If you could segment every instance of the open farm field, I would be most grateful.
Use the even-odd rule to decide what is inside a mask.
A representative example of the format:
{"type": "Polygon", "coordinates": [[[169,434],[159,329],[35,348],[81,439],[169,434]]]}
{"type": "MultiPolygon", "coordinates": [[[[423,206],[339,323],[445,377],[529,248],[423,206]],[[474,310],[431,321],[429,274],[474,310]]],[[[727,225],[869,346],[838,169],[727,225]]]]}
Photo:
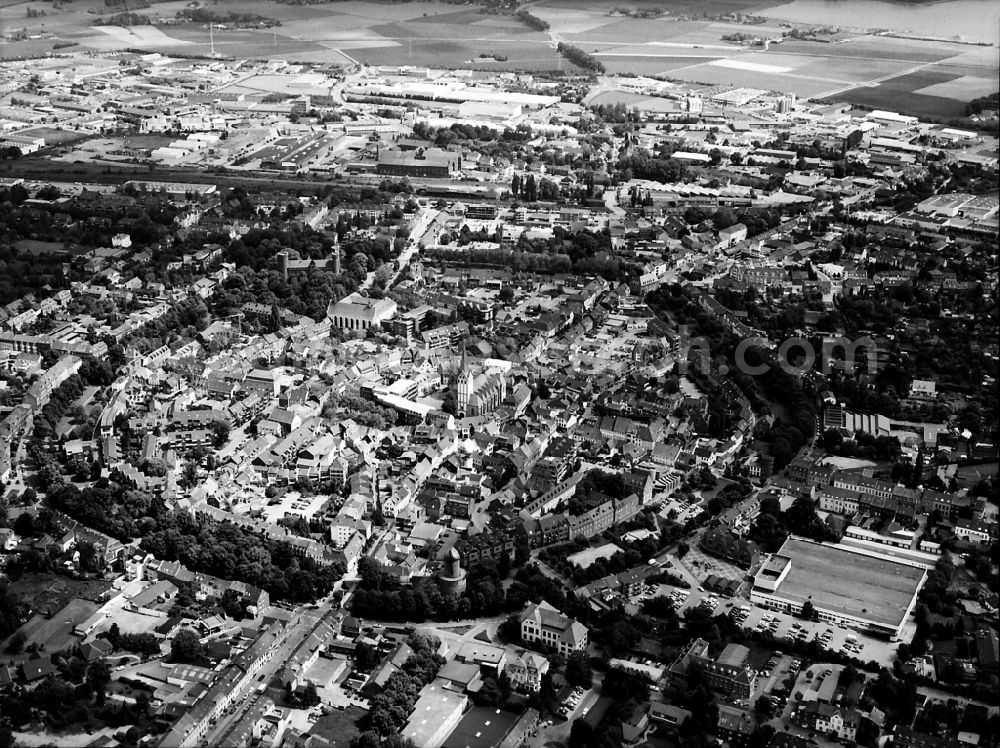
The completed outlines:
{"type": "MultiPolygon", "coordinates": [[[[335,5],[296,5],[272,2],[274,0],[217,0],[209,6],[212,11],[220,14],[235,13],[255,14],[275,19],[281,23],[283,29],[297,21],[313,22],[327,16],[346,16],[342,9],[347,3],[339,3],[335,5]]],[[[160,10],[161,15],[176,15],[176,12],[188,4],[182,0],[178,2],[153,4],[153,9],[160,10]]]]}
{"type": "Polygon", "coordinates": [[[739,61],[722,59],[709,63],[678,69],[669,73],[668,77],[687,82],[718,86],[727,86],[771,90],[787,93],[793,93],[802,98],[813,98],[828,92],[843,88],[851,82],[823,77],[815,77],[775,71],[767,71],[756,68],[742,68],[732,65],[719,63],[735,63],[739,61]]]}
{"type": "MultiPolygon", "coordinates": [[[[294,39],[284,34],[281,27],[275,29],[257,30],[246,29],[214,30],[214,47],[216,52],[224,56],[237,58],[250,57],[268,57],[297,52],[309,52],[323,50],[323,46],[314,42],[294,39]]],[[[161,46],[156,50],[164,54],[205,55],[210,56],[212,48],[212,41],[209,29],[198,24],[184,24],[163,29],[170,35],[172,42],[161,46]]]]}
{"type": "Polygon", "coordinates": [[[600,59],[609,73],[640,75],[655,77],[671,77],[674,70],[700,64],[718,58],[712,57],[672,57],[642,58],[627,56],[618,57],[612,56],[601,56],[600,59]]]}
{"type": "Polygon", "coordinates": [[[404,40],[392,47],[351,48],[349,55],[360,62],[371,65],[406,65],[452,67],[470,67],[497,70],[550,70],[571,68],[546,42],[493,40],[483,41],[468,40],[456,35],[452,40],[440,39],[422,39],[404,40]],[[509,58],[503,62],[480,58],[479,54],[495,54],[509,58]]]}
{"type": "MultiPolygon", "coordinates": [[[[440,15],[454,14],[464,7],[452,3],[430,2],[412,2],[406,3],[364,0],[349,0],[324,6],[327,13],[365,18],[374,23],[393,21],[405,21],[440,15]]],[[[243,8],[243,0],[229,0],[243,8]]]]}
{"type": "Polygon", "coordinates": [[[918,41],[863,35],[832,44],[790,40],[782,41],[777,50],[786,54],[801,54],[814,57],[835,58],[856,58],[862,60],[900,60],[916,63],[937,62],[979,48],[955,44],[922,42],[918,41]]]}
{"type": "MultiPolygon", "coordinates": [[[[671,0],[668,4],[661,0],[630,0],[620,5],[627,8],[641,10],[649,9],[658,10],[667,7],[672,15],[691,15],[695,16],[716,15],[739,12],[751,12],[774,3],[757,0],[671,0]]],[[[573,9],[599,17],[613,18],[608,10],[616,4],[598,4],[585,0],[545,0],[543,8],[573,9]]]]}
{"type": "MultiPolygon", "coordinates": [[[[681,0],[667,5],[651,0],[627,3],[628,9],[669,9],[669,14],[654,19],[612,15],[608,6],[580,0],[541,0],[531,11],[551,24],[549,32],[536,32],[510,16],[484,13],[479,7],[439,2],[402,3],[356,0],[307,6],[285,5],[269,0],[221,0],[210,7],[220,15],[232,12],[253,13],[280,21],[275,29],[214,29],[214,51],[230,58],[267,58],[328,64],[401,65],[474,68],[487,71],[572,69],[554,50],[555,42],[564,40],[599,58],[610,74],[638,74],[712,85],[770,89],[797,95],[895,109],[908,114],[940,118],[957,117],[966,101],[998,89],[1000,48],[859,33],[834,37],[834,43],[785,40],[761,50],[722,41],[722,35],[742,32],[776,38],[784,31],[779,24],[786,19],[798,22],[820,0],[794,0],[784,5],[748,0],[681,0]],[[720,15],[737,12],[766,14],[768,21],[758,25],[721,20],[720,15]]],[[[23,25],[44,37],[5,44],[0,51],[5,58],[50,54],[58,39],[71,39],[86,48],[108,51],[131,48],[187,56],[210,56],[209,28],[202,24],[132,27],[96,26],[108,11],[101,0],[79,0],[40,19],[26,19],[25,2],[0,2],[0,23],[23,25]]],[[[186,5],[180,0],[170,0],[141,11],[149,16],[172,17],[186,5]]],[[[822,7],[809,22],[823,23],[822,7]]],[[[980,0],[951,0],[962,4],[980,0]]]]}
{"type": "Polygon", "coordinates": [[[717,58],[724,57],[734,54],[734,48],[721,46],[705,48],[690,45],[670,43],[642,43],[644,44],[625,45],[592,50],[592,54],[602,60],[606,57],[632,57],[642,59],[655,59],[688,58],[692,60],[704,59],[708,57],[717,58]]]}
{"type": "Polygon", "coordinates": [[[522,27],[519,23],[512,20],[506,28],[488,24],[481,25],[461,20],[455,23],[439,22],[436,18],[405,22],[395,22],[372,26],[370,31],[381,38],[398,40],[415,39],[467,39],[471,41],[485,41],[495,39],[512,39],[529,41],[548,42],[548,38],[542,32],[535,32],[522,27]],[[463,30],[461,34],[457,33],[459,28],[463,30]]]}
{"type": "Polygon", "coordinates": [[[963,76],[941,83],[936,83],[916,91],[917,95],[950,98],[964,103],[981,95],[985,91],[996,91],[998,87],[997,80],[978,76],[963,76]]]}
{"type": "MultiPolygon", "coordinates": [[[[37,9],[41,4],[16,0],[0,3],[0,30],[6,33],[15,30],[23,29],[30,35],[44,32],[48,35],[53,34],[57,35],[79,30],[96,21],[107,9],[102,0],[80,0],[55,11],[48,7],[42,8],[47,11],[45,16],[31,19],[27,18],[27,9],[33,6],[37,9]]],[[[7,46],[7,41],[0,48],[7,46]]]]}
{"type": "Polygon", "coordinates": [[[785,42],[765,50],[715,44],[685,46],[684,36],[675,41],[660,43],[637,43],[601,49],[595,53],[610,73],[653,75],[687,82],[768,89],[795,94],[804,98],[824,98],[867,106],[893,109],[908,114],[939,119],[959,116],[966,101],[998,89],[998,49],[863,36],[836,44],[785,42]]]}
{"type": "MultiPolygon", "coordinates": [[[[572,43],[585,47],[590,44],[619,44],[626,43],[639,44],[649,42],[673,41],[696,33],[708,25],[702,22],[674,20],[668,17],[661,19],[653,19],[641,21],[637,19],[622,19],[608,18],[609,23],[592,29],[573,34],[565,34],[566,39],[572,43]]],[[[721,34],[716,34],[714,38],[717,43],[721,34]]]]}
{"type": "Polygon", "coordinates": [[[5,41],[0,46],[0,59],[13,60],[28,59],[47,55],[53,52],[58,39],[29,39],[21,41],[5,41]]]}
{"type": "Polygon", "coordinates": [[[796,75],[812,76],[856,83],[864,82],[903,73],[912,68],[909,63],[897,61],[875,60],[863,62],[844,58],[828,58],[819,60],[813,59],[807,60],[806,64],[795,68],[796,75]]]}
{"type": "Polygon", "coordinates": [[[892,78],[877,85],[857,88],[830,96],[829,101],[856,104],[873,108],[904,112],[911,115],[929,119],[949,119],[963,116],[966,102],[940,95],[929,95],[919,92],[924,89],[947,90],[950,83],[960,78],[952,73],[927,69],[921,71],[892,78]]]}

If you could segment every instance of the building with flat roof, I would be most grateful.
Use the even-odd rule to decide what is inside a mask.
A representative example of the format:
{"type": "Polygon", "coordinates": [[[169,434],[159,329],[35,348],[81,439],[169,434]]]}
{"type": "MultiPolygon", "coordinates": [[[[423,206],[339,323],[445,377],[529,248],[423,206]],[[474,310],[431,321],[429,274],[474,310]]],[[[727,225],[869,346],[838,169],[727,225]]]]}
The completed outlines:
{"type": "Polygon", "coordinates": [[[452,173],[462,168],[462,160],[460,154],[437,148],[427,148],[414,151],[380,150],[378,156],[377,173],[381,175],[413,177],[437,177],[446,178],[452,173]]]}
{"type": "Polygon", "coordinates": [[[664,678],[666,670],[664,666],[655,664],[651,665],[642,662],[617,658],[614,658],[609,661],[609,667],[614,670],[619,670],[642,678],[654,685],[659,684],[664,678]]]}
{"type": "Polygon", "coordinates": [[[821,620],[887,636],[891,639],[897,639],[915,604],[917,595],[926,578],[926,570],[873,550],[826,544],[790,536],[776,554],[771,555],[754,577],[751,600],[764,607],[785,612],[800,613],[805,602],[809,601],[821,620]]]}
{"type": "Polygon", "coordinates": [[[217,191],[217,186],[212,184],[170,182],[143,180],[131,180],[125,184],[140,191],[153,192],[164,192],[169,195],[184,195],[188,193],[192,193],[203,196],[211,195],[217,191]]]}
{"type": "Polygon", "coordinates": [[[464,716],[444,743],[444,748],[492,748],[499,745],[518,721],[518,715],[495,707],[473,707],[464,716]]]}
{"type": "Polygon", "coordinates": [[[468,705],[468,698],[463,694],[456,693],[440,686],[435,681],[423,689],[408,720],[401,731],[402,736],[411,739],[415,745],[425,748],[440,748],[451,733],[459,724],[468,705]]]}

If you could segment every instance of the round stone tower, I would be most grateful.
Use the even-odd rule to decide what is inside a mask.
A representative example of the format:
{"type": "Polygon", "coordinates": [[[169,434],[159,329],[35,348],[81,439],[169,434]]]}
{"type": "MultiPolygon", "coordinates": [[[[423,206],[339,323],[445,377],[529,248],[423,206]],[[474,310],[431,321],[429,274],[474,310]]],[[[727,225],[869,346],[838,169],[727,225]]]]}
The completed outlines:
{"type": "Polygon", "coordinates": [[[463,593],[466,589],[467,577],[466,571],[460,566],[460,555],[456,549],[452,548],[448,553],[438,577],[439,585],[443,592],[459,595],[463,593]]]}

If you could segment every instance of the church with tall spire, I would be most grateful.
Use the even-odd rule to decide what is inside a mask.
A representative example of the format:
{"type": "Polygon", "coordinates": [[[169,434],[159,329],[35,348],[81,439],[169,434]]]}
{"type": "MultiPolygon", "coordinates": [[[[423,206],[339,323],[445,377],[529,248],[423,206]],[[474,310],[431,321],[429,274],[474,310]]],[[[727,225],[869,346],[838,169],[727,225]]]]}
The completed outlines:
{"type": "Polygon", "coordinates": [[[478,416],[493,412],[503,403],[507,393],[507,383],[503,373],[499,371],[482,371],[482,366],[479,373],[474,372],[469,360],[464,340],[461,347],[461,359],[460,368],[456,378],[457,395],[456,400],[456,410],[459,417],[478,416]]]}
{"type": "Polygon", "coordinates": [[[469,366],[468,358],[465,341],[463,340],[461,346],[461,359],[460,368],[457,377],[457,392],[456,405],[458,414],[461,416],[467,415],[469,403],[475,389],[475,378],[469,366]]]}

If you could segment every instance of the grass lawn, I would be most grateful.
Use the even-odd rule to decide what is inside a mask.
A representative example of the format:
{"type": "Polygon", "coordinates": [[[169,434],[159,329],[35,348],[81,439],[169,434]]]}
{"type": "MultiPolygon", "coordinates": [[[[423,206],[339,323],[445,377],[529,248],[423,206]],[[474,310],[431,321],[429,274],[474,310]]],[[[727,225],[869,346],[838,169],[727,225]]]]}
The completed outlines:
{"type": "Polygon", "coordinates": [[[51,242],[39,240],[26,239],[22,239],[14,242],[15,248],[22,252],[33,254],[40,254],[52,252],[57,252],[65,250],[65,244],[62,242],[51,242]]]}
{"type": "Polygon", "coordinates": [[[615,701],[608,695],[601,695],[591,708],[583,719],[595,728],[615,701]]]}
{"type": "Polygon", "coordinates": [[[670,737],[668,732],[665,730],[663,735],[659,734],[655,734],[648,739],[645,743],[641,744],[642,748],[650,747],[651,748],[676,748],[679,744],[670,737]]]}
{"type": "MultiPolygon", "coordinates": [[[[65,648],[71,644],[78,642],[80,638],[73,633],[76,625],[90,617],[99,607],[97,603],[81,599],[75,598],[62,608],[52,608],[53,615],[49,618],[43,613],[37,613],[18,629],[25,636],[26,644],[44,645],[46,652],[54,652],[65,648]]],[[[26,649],[15,655],[6,653],[6,640],[0,647],[12,662],[25,662],[30,656],[26,649]]]]}
{"type": "Polygon", "coordinates": [[[82,141],[92,137],[89,133],[81,133],[76,131],[60,129],[56,127],[48,127],[42,126],[18,132],[18,134],[33,137],[40,137],[45,139],[46,146],[57,145],[82,141]]]}
{"type": "Polygon", "coordinates": [[[356,723],[367,711],[357,707],[352,706],[342,710],[334,710],[329,714],[324,716],[314,725],[309,729],[309,734],[322,736],[334,743],[347,746],[355,736],[361,734],[356,723]]]}
{"type": "Polygon", "coordinates": [[[448,627],[444,627],[451,633],[458,635],[463,635],[467,633],[472,630],[473,626],[469,625],[460,625],[462,626],[448,627]]]}
{"type": "Polygon", "coordinates": [[[8,588],[34,609],[43,613],[48,609],[54,613],[62,608],[74,598],[96,601],[101,594],[111,587],[111,583],[100,580],[75,580],[59,575],[34,573],[25,575],[18,579],[9,583],[8,588]]]}

